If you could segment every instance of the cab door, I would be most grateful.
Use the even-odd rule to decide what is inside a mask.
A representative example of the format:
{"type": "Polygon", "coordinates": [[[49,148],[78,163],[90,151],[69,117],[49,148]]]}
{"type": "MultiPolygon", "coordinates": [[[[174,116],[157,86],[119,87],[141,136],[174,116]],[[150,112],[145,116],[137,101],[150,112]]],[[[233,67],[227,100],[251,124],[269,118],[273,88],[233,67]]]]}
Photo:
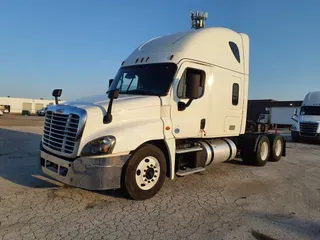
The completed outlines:
{"type": "Polygon", "coordinates": [[[208,113],[209,93],[206,89],[208,84],[208,80],[211,76],[211,70],[208,66],[195,63],[185,62],[180,67],[174,81],[173,88],[171,108],[172,131],[175,138],[195,138],[204,136],[208,113]],[[199,87],[198,89],[199,93],[198,98],[192,100],[188,98],[187,88],[188,80],[189,78],[189,82],[193,80],[199,82],[199,87]],[[196,78],[190,79],[190,75],[196,78]]]}

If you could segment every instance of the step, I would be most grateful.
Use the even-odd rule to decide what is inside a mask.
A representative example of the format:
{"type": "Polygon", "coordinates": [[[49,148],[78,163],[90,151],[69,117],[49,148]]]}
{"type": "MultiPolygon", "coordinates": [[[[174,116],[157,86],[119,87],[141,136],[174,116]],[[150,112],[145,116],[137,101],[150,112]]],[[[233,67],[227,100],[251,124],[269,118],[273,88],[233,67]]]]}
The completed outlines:
{"type": "Polygon", "coordinates": [[[203,148],[199,147],[191,147],[193,148],[189,148],[177,149],[176,152],[178,154],[186,153],[190,152],[194,152],[203,150],[203,148]]]}
{"type": "Polygon", "coordinates": [[[205,168],[203,167],[198,167],[196,168],[188,168],[185,170],[178,170],[180,171],[176,172],[176,175],[181,177],[184,176],[200,172],[205,171],[205,168]]]}

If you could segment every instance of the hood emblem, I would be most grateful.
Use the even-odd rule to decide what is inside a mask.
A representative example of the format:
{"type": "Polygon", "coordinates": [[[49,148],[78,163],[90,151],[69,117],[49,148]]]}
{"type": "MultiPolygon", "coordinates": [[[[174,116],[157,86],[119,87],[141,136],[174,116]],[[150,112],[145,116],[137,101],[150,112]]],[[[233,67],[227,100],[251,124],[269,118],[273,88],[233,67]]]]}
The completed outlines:
{"type": "Polygon", "coordinates": [[[65,111],[62,109],[57,109],[56,112],[59,113],[63,113],[65,111]]]}

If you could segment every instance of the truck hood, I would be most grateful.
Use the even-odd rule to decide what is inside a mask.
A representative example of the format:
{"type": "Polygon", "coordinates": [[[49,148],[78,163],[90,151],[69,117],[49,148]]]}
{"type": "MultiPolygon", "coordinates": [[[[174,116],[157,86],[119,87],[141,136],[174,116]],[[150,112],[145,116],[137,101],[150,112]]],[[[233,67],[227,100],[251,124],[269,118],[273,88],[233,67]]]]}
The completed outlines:
{"type": "Polygon", "coordinates": [[[107,112],[109,100],[106,100],[106,96],[96,97],[84,99],[77,101],[66,102],[57,106],[55,105],[49,108],[58,113],[69,114],[74,113],[80,116],[79,124],[81,131],[81,138],[77,152],[72,154],[79,156],[84,146],[89,142],[95,139],[106,136],[115,136],[117,143],[114,150],[114,153],[123,152],[127,153],[134,149],[144,142],[151,140],[163,138],[163,123],[160,116],[161,112],[161,98],[157,96],[123,95],[120,95],[119,98],[113,101],[112,116],[112,121],[107,124],[103,123],[103,118],[107,112]],[[86,114],[82,111],[85,110],[86,114]]]}
{"type": "MultiPolygon", "coordinates": [[[[115,113],[126,110],[130,110],[144,108],[154,106],[160,106],[160,98],[157,96],[129,95],[124,94],[120,94],[118,99],[114,99],[112,109],[112,113],[115,113]]],[[[108,108],[109,100],[106,95],[98,95],[100,96],[95,96],[83,98],[75,101],[64,102],[63,105],[67,105],[85,109],[89,115],[105,114],[108,108]]]]}

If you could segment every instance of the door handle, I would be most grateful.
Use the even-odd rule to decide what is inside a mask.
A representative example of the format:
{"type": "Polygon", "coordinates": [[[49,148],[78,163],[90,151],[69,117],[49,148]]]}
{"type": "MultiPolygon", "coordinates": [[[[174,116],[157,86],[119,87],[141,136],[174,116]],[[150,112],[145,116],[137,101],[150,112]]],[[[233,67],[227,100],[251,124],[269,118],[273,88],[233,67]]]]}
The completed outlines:
{"type": "Polygon", "coordinates": [[[204,130],[206,124],[206,120],[204,117],[202,120],[201,118],[200,125],[200,129],[203,130],[204,130]]]}

